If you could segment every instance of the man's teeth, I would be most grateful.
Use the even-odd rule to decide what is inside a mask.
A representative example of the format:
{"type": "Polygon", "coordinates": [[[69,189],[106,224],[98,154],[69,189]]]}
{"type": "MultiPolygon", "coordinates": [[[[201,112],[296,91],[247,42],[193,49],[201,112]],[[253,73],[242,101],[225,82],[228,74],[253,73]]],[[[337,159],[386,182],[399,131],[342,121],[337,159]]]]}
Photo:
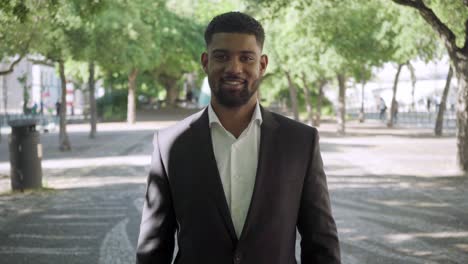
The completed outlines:
{"type": "Polygon", "coordinates": [[[232,85],[238,85],[243,83],[244,82],[236,81],[224,81],[225,84],[232,85]]]}

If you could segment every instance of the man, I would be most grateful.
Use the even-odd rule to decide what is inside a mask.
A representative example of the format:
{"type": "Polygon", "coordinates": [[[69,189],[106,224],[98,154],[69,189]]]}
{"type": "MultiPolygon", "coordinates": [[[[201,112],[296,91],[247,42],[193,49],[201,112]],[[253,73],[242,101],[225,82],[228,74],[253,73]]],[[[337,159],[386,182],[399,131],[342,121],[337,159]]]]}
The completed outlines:
{"type": "Polygon", "coordinates": [[[267,55],[261,55],[265,35],[262,27],[254,18],[238,12],[230,12],[214,17],[205,31],[206,50],[201,57],[201,63],[207,75],[212,92],[211,103],[206,109],[185,119],[174,126],[157,132],[153,141],[154,149],[148,182],[137,249],[137,263],[172,263],[176,230],[178,249],[174,263],[183,264],[199,263],[204,264],[281,264],[296,263],[295,252],[296,227],[301,235],[301,263],[340,263],[339,243],[335,223],[331,213],[328,191],[319,147],[317,130],[266,110],[259,105],[257,99],[257,90],[268,63],[267,55]]]}

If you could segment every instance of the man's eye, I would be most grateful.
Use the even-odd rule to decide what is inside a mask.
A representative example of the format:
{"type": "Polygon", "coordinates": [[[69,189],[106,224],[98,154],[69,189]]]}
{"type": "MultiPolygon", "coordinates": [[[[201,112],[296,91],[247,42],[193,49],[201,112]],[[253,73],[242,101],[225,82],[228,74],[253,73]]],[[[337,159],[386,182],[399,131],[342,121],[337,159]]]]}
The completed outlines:
{"type": "Polygon", "coordinates": [[[254,61],[254,57],[250,56],[245,56],[241,57],[241,60],[245,62],[250,62],[254,61]]]}
{"type": "Polygon", "coordinates": [[[214,58],[217,60],[222,61],[227,60],[227,56],[226,55],[218,54],[219,55],[214,55],[214,58]]]}

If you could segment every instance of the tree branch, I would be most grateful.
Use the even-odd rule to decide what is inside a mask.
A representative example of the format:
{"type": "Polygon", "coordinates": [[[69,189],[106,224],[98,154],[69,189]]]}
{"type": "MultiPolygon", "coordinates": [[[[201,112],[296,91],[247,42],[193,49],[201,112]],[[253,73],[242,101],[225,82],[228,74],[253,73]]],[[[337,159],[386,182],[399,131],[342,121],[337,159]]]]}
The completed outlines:
{"type": "Polygon", "coordinates": [[[16,65],[17,64],[23,59],[24,55],[19,56],[14,62],[13,60],[13,62],[10,66],[8,70],[2,71],[0,71],[0,75],[6,75],[11,73],[12,71],[13,73],[14,68],[16,65]]]}
{"type": "Polygon", "coordinates": [[[439,19],[432,9],[425,5],[422,0],[390,0],[396,3],[402,5],[411,7],[416,9],[427,23],[439,34],[448,50],[450,54],[455,54],[458,50],[456,43],[456,37],[454,33],[439,19]]]}
{"type": "Polygon", "coordinates": [[[42,60],[36,59],[31,59],[31,58],[28,60],[35,64],[38,64],[48,66],[54,67],[54,62],[50,60],[46,59],[42,60]]]}

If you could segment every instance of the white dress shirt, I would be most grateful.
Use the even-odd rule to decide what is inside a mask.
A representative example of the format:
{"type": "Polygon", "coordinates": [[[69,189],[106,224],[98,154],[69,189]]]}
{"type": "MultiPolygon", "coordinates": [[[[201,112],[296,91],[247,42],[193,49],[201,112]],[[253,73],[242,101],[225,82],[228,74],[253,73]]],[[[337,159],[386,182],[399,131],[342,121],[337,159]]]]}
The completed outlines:
{"type": "Polygon", "coordinates": [[[262,118],[258,100],[257,104],[249,124],[237,139],[228,131],[223,127],[216,114],[210,104],[208,108],[209,121],[215,158],[226,198],[230,211],[235,230],[238,238],[240,237],[246,218],[252,196],[256,175],[258,161],[260,138],[260,126],[262,122],[262,118]]]}

